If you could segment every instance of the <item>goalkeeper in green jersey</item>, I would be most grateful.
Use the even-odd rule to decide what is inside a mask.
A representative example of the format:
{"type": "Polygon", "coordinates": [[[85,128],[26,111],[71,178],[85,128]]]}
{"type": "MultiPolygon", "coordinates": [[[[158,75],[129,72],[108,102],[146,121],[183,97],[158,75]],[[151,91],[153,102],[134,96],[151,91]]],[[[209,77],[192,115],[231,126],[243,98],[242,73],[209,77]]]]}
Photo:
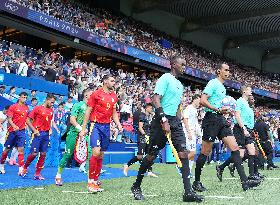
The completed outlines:
{"type": "Polygon", "coordinates": [[[62,186],[61,174],[63,169],[66,165],[68,161],[72,156],[74,154],[74,150],[76,146],[77,137],[79,137],[79,133],[82,129],[81,125],[82,125],[84,117],[85,112],[87,108],[87,102],[89,98],[92,93],[92,90],[88,89],[87,89],[83,91],[83,101],[76,103],[73,107],[71,111],[70,121],[71,125],[68,132],[67,131],[66,143],[66,147],[65,152],[62,158],[59,163],[58,170],[58,171],[55,178],[55,184],[58,186],[62,186]]]}

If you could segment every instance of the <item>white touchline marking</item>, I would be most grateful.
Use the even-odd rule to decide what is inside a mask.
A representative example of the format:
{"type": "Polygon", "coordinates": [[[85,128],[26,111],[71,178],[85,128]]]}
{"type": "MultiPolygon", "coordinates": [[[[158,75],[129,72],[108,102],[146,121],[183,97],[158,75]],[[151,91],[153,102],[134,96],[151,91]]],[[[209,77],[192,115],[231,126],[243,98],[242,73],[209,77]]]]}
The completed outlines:
{"type": "MultiPolygon", "coordinates": [[[[280,180],[280,178],[275,177],[277,178],[271,177],[265,177],[265,179],[272,180],[280,180]]],[[[222,178],[225,180],[232,180],[237,179],[239,178],[222,178]]]]}
{"type": "Polygon", "coordinates": [[[87,192],[77,191],[73,193],[82,194],[90,194],[90,192],[87,192]]]}
{"type": "MultiPolygon", "coordinates": [[[[159,195],[155,195],[143,194],[145,197],[155,197],[159,195]]],[[[133,196],[132,192],[131,194],[124,194],[126,195],[133,196]]]]}
{"type": "Polygon", "coordinates": [[[211,198],[225,199],[242,199],[245,197],[233,196],[234,197],[228,196],[206,196],[204,197],[211,198]]]}
{"type": "Polygon", "coordinates": [[[33,189],[37,190],[43,190],[45,188],[41,187],[38,187],[33,189]]]}
{"type": "Polygon", "coordinates": [[[64,190],[61,192],[66,193],[71,193],[84,194],[88,194],[91,192],[87,192],[75,191],[70,191],[64,190]]]}

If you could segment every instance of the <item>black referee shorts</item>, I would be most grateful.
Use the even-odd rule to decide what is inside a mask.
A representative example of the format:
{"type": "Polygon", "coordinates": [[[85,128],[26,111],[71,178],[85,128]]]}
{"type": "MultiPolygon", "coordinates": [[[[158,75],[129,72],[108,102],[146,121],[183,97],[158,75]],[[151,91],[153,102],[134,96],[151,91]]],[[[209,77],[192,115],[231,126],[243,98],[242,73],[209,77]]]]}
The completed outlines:
{"type": "Polygon", "coordinates": [[[241,149],[245,149],[245,138],[246,138],[244,134],[243,130],[239,125],[235,125],[233,129],[233,133],[235,138],[238,145],[241,149]]]}
{"type": "Polygon", "coordinates": [[[250,137],[245,137],[245,145],[251,144],[255,144],[255,139],[253,135],[253,130],[248,128],[247,129],[250,134],[250,137]]]}
{"type": "MultiPolygon", "coordinates": [[[[155,116],[152,121],[151,124],[151,129],[150,142],[148,150],[148,154],[153,156],[157,156],[160,150],[164,148],[166,144],[167,140],[167,138],[163,131],[161,124],[160,119],[155,116]]],[[[178,153],[186,150],[186,140],[181,121],[177,116],[165,116],[168,120],[170,126],[171,134],[171,139],[174,146],[178,153]]]]}
{"type": "Polygon", "coordinates": [[[233,136],[233,134],[229,124],[228,123],[226,119],[223,115],[209,112],[206,112],[205,116],[202,122],[203,135],[202,140],[208,142],[214,142],[216,138],[216,137],[220,140],[225,137],[229,136],[233,136]]]}
{"type": "Polygon", "coordinates": [[[246,137],[243,130],[240,126],[236,124],[233,129],[233,133],[237,143],[240,148],[245,149],[245,146],[249,144],[255,143],[254,139],[252,135],[253,130],[252,130],[248,128],[247,129],[250,134],[250,137],[246,137]]]}

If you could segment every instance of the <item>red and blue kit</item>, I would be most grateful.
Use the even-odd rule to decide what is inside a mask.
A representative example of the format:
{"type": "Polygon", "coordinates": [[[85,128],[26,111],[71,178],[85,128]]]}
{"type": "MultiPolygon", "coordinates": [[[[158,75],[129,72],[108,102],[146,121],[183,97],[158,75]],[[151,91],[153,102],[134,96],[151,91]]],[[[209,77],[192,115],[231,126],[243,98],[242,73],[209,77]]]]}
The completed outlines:
{"type": "MultiPolygon", "coordinates": [[[[109,93],[104,92],[103,88],[101,88],[93,92],[88,101],[87,106],[92,108],[92,111],[90,115],[90,129],[89,133],[90,139],[90,144],[92,148],[99,147],[101,148],[101,151],[106,151],[109,145],[110,139],[110,124],[112,120],[113,111],[116,106],[117,100],[117,95],[113,92],[107,92],[109,93]]],[[[100,175],[101,170],[102,166],[102,158],[92,155],[89,162],[89,172],[88,177],[92,180],[97,181],[100,175]]]]}
{"type": "Polygon", "coordinates": [[[90,140],[90,144],[92,148],[95,147],[101,147],[101,151],[106,151],[108,147],[109,143],[110,135],[110,124],[112,120],[113,110],[116,106],[117,100],[118,102],[117,96],[113,91],[109,92],[108,93],[104,92],[103,88],[101,88],[93,92],[91,96],[87,103],[87,106],[92,107],[92,111],[90,115],[90,134],[89,132],[90,140]]]}
{"type": "Polygon", "coordinates": [[[46,108],[46,107],[42,105],[40,106],[36,106],[31,112],[28,117],[33,120],[33,126],[39,131],[49,131],[51,128],[51,122],[53,118],[53,109],[51,108],[46,108]]]}
{"type": "Polygon", "coordinates": [[[36,137],[33,133],[32,137],[31,152],[46,152],[48,147],[49,141],[49,132],[51,128],[51,124],[53,117],[53,109],[51,108],[46,108],[45,106],[41,105],[40,106],[36,106],[30,113],[28,117],[33,120],[32,124],[35,129],[39,131],[40,135],[36,137]]]}
{"type": "Polygon", "coordinates": [[[9,108],[7,111],[7,116],[12,119],[13,123],[20,128],[19,129],[18,131],[14,131],[13,127],[10,124],[8,127],[8,135],[7,139],[5,143],[5,147],[7,148],[18,147],[24,147],[25,142],[25,138],[26,120],[28,115],[29,109],[27,105],[21,105],[18,103],[15,104],[9,107],[9,108]]]}
{"type": "Polygon", "coordinates": [[[41,175],[40,173],[44,166],[44,163],[49,143],[49,132],[51,129],[51,124],[53,117],[53,109],[51,108],[46,108],[45,106],[41,105],[34,107],[34,108],[30,113],[28,117],[32,120],[32,124],[34,128],[38,131],[39,131],[39,136],[38,136],[33,133],[32,136],[32,140],[30,152],[24,165],[24,173],[22,174],[23,178],[26,174],[26,171],[28,167],[36,157],[37,156],[32,154],[40,152],[40,155],[36,165],[36,172],[34,178],[34,179],[38,180],[42,180],[44,179],[41,175]]]}

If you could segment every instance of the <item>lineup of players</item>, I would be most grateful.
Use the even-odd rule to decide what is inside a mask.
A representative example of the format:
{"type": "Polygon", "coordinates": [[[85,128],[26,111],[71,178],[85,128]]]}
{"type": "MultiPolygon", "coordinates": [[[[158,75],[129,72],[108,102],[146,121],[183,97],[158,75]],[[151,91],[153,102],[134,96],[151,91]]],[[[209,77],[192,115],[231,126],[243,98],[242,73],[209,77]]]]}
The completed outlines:
{"type": "MultiPolygon", "coordinates": [[[[136,180],[131,189],[136,200],[143,200],[144,196],[141,189],[142,180],[146,171],[151,176],[157,177],[152,171],[153,162],[159,152],[165,145],[167,141],[166,135],[170,132],[172,141],[183,166],[179,168],[182,178],[185,192],[183,196],[183,202],[202,202],[204,197],[194,191],[203,192],[207,190],[202,183],[200,177],[207,157],[212,149],[212,145],[216,138],[223,141],[226,146],[231,150],[231,157],[216,168],[218,180],[222,181],[222,175],[225,167],[233,163],[240,177],[242,187],[244,191],[254,187],[259,186],[264,177],[258,171],[257,160],[258,148],[255,143],[253,132],[255,122],[253,109],[254,101],[250,86],[242,86],[241,91],[242,97],[237,100],[237,107],[234,114],[236,119],[232,130],[224,115],[229,113],[229,109],[221,106],[221,102],[226,96],[226,91],[224,83],[229,77],[231,68],[226,64],[221,64],[217,69],[217,78],[209,81],[204,90],[202,96],[194,95],[191,104],[182,111],[181,107],[183,90],[183,84],[178,80],[185,67],[186,61],[178,55],[171,59],[171,73],[163,74],[158,80],[154,91],[153,104],[145,104],[145,110],[140,116],[138,132],[138,153],[124,167],[124,175],[128,175],[129,166],[136,162],[140,161],[140,167],[136,180]],[[202,149],[196,161],[195,173],[195,179],[192,185],[190,181],[197,141],[197,136],[202,136],[202,149]],[[202,122],[202,134],[197,117],[197,110],[198,106],[204,106],[206,114],[202,122]],[[248,178],[245,173],[242,161],[245,155],[245,150],[248,159],[249,173],[248,178]],[[151,114],[155,106],[155,116],[151,114]]],[[[114,91],[115,79],[112,75],[105,75],[102,80],[103,86],[95,91],[87,89],[83,92],[83,100],[74,105],[71,111],[70,121],[71,125],[67,133],[65,153],[59,164],[55,180],[55,185],[62,186],[62,171],[77,146],[77,142],[83,140],[87,142],[89,147],[84,154],[88,159],[88,191],[94,193],[104,191],[99,180],[104,154],[108,147],[110,138],[110,124],[113,120],[121,133],[123,129],[116,110],[117,96],[114,91]]],[[[53,94],[48,94],[43,104],[35,107],[31,112],[25,102],[27,98],[27,93],[21,92],[17,103],[7,109],[8,133],[0,163],[0,173],[5,174],[4,164],[10,150],[15,146],[18,151],[18,160],[19,170],[18,175],[23,177],[27,175],[29,164],[39,155],[34,180],[45,180],[41,173],[43,168],[53,125],[53,106],[56,99],[53,94]],[[24,158],[25,130],[27,125],[32,131],[32,140],[30,152],[24,164],[24,158]]],[[[231,173],[234,168],[230,167],[231,173]]]]}

